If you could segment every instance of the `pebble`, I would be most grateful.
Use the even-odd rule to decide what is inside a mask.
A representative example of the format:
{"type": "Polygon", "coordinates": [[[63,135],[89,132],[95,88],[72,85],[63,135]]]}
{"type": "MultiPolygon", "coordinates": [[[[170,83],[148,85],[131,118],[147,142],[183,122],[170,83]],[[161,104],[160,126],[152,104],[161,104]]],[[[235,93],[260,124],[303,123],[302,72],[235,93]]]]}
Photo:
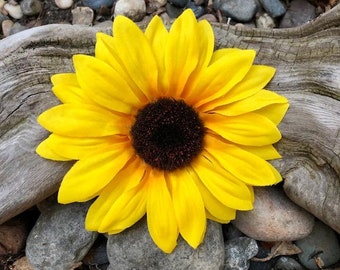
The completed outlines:
{"type": "Polygon", "coordinates": [[[191,0],[169,0],[169,3],[177,7],[182,8],[186,7],[187,5],[190,1],[191,0]]]}
{"type": "Polygon", "coordinates": [[[91,8],[87,7],[77,7],[73,9],[72,8],[71,14],[72,12],[72,24],[75,25],[84,25],[91,26],[94,19],[94,12],[91,8]]]}
{"type": "Polygon", "coordinates": [[[115,0],[83,0],[82,2],[84,6],[90,7],[91,8],[95,10],[99,9],[103,7],[111,7],[113,5],[114,1],[115,0]]]}
{"type": "Polygon", "coordinates": [[[5,9],[8,13],[8,15],[15,19],[21,19],[23,17],[23,13],[21,9],[20,5],[16,4],[16,5],[10,3],[6,3],[4,6],[4,11],[5,9]]]}
{"type": "Polygon", "coordinates": [[[217,18],[212,14],[205,14],[198,19],[200,20],[206,20],[211,23],[213,23],[217,22],[217,18]]]}
{"type": "Polygon", "coordinates": [[[116,3],[114,13],[115,18],[118,15],[123,15],[129,18],[133,21],[136,22],[140,21],[145,17],[146,13],[146,5],[144,0],[118,0],[116,3]]]}
{"type": "Polygon", "coordinates": [[[11,29],[14,23],[12,20],[7,19],[7,20],[2,21],[2,25],[1,23],[2,28],[2,32],[5,37],[8,37],[10,34],[11,29]]]}
{"type": "Polygon", "coordinates": [[[319,269],[315,261],[318,256],[324,264],[321,266],[326,268],[340,260],[340,244],[334,231],[323,223],[319,221],[316,221],[313,230],[310,235],[303,239],[296,241],[296,245],[303,251],[298,256],[301,263],[307,268],[313,270],[319,269]]]}
{"type": "Polygon", "coordinates": [[[12,35],[18,33],[27,29],[27,27],[23,25],[22,26],[19,22],[15,22],[12,26],[10,30],[9,36],[10,35],[12,35]]]}
{"type": "Polygon", "coordinates": [[[47,270],[58,270],[71,269],[77,265],[87,253],[97,237],[97,233],[86,231],[84,225],[86,213],[91,202],[83,203],[77,203],[62,205],[48,201],[47,206],[39,207],[43,211],[29,234],[26,245],[26,255],[33,268],[47,270]]]}
{"type": "Polygon", "coordinates": [[[241,231],[246,235],[254,239],[264,241],[292,241],[306,237],[312,230],[314,223],[314,217],[291,201],[283,193],[281,188],[273,186],[272,187],[254,188],[255,196],[254,209],[250,211],[238,211],[236,218],[232,223],[241,231]]]}
{"type": "Polygon", "coordinates": [[[29,262],[26,256],[22,257],[14,262],[13,267],[14,270],[35,270],[29,262]]]}
{"type": "Polygon", "coordinates": [[[316,16],[316,9],[309,1],[305,0],[293,0],[287,10],[280,23],[280,28],[287,28],[299,26],[309,21],[313,20],[316,16]]]}
{"type": "Polygon", "coordinates": [[[58,8],[62,9],[66,9],[70,8],[73,4],[73,0],[55,0],[55,3],[58,8]]]}
{"type": "Polygon", "coordinates": [[[194,13],[196,18],[199,18],[205,14],[206,12],[204,7],[200,5],[196,5],[193,1],[189,1],[189,4],[188,2],[187,8],[192,10],[194,13]]]}
{"type": "Polygon", "coordinates": [[[91,248],[82,261],[84,265],[93,266],[98,266],[100,270],[105,264],[105,266],[109,264],[109,263],[106,250],[107,240],[104,236],[100,235],[99,236],[92,247],[91,248]]]}
{"type": "Polygon", "coordinates": [[[173,5],[169,3],[167,3],[166,6],[166,12],[170,18],[176,18],[183,12],[183,8],[180,8],[173,5]]]}
{"type": "Polygon", "coordinates": [[[178,239],[178,245],[171,254],[167,254],[161,251],[152,241],[147,228],[146,218],[144,218],[135,224],[130,228],[116,235],[110,235],[108,238],[107,251],[110,264],[108,270],[119,269],[119,270],[136,269],[174,269],[179,270],[183,269],[210,270],[221,269],[224,262],[224,246],[221,225],[211,221],[207,221],[207,231],[203,242],[196,250],[192,248],[181,238],[178,239]]]}
{"type": "Polygon", "coordinates": [[[259,0],[262,6],[268,14],[274,18],[279,17],[285,14],[286,10],[286,8],[280,0],[259,0]]]}
{"type": "Polygon", "coordinates": [[[253,257],[258,253],[258,248],[257,244],[255,240],[247,237],[240,237],[227,241],[225,245],[225,263],[224,270],[249,270],[249,260],[253,257]]]}
{"type": "Polygon", "coordinates": [[[42,11],[42,4],[40,0],[23,0],[20,4],[21,9],[24,15],[28,16],[32,16],[37,15],[42,11]]]}
{"type": "Polygon", "coordinates": [[[276,263],[275,262],[274,270],[304,270],[304,267],[300,264],[294,259],[290,257],[280,257],[276,263]]]}
{"type": "Polygon", "coordinates": [[[264,13],[256,17],[256,27],[262,29],[271,29],[275,27],[276,26],[273,18],[268,15],[267,13],[264,13]]]}
{"type": "Polygon", "coordinates": [[[216,10],[220,10],[223,16],[229,17],[237,21],[242,22],[246,22],[251,20],[254,16],[258,7],[255,0],[214,0],[213,5],[214,9],[216,10]]]}

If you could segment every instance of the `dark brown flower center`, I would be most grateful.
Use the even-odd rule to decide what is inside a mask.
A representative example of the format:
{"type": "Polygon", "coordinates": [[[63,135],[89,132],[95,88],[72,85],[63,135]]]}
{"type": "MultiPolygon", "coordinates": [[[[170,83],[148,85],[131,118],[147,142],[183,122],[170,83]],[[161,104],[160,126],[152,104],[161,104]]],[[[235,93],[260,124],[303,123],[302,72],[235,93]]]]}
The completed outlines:
{"type": "Polygon", "coordinates": [[[162,170],[171,171],[189,165],[192,161],[203,149],[203,140],[205,132],[204,126],[197,113],[193,108],[181,100],[175,100],[171,98],[161,98],[156,101],[148,104],[137,113],[135,122],[131,129],[131,134],[133,142],[133,146],[137,154],[147,163],[151,166],[162,170]]]}

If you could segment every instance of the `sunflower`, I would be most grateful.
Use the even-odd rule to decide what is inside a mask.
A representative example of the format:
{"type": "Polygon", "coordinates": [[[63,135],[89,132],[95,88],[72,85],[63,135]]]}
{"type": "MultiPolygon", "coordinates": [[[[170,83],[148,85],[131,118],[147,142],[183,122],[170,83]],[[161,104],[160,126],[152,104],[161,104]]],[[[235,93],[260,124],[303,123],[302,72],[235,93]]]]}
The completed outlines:
{"type": "Polygon", "coordinates": [[[123,16],[116,17],[113,24],[113,37],[99,32],[96,37],[95,56],[77,55],[73,57],[74,73],[57,74],[52,76],[53,92],[62,103],[45,111],[38,118],[38,122],[52,134],[37,147],[37,153],[44,158],[60,161],[77,160],[62,180],[58,195],[58,201],[63,204],[86,201],[96,198],[88,211],[85,223],[87,230],[116,234],[128,228],[146,215],[150,235],[156,245],[166,253],[173,252],[179,235],[192,247],[196,248],[203,241],[207,218],[224,224],[235,218],[236,210],[250,210],[253,206],[254,196],[252,186],[272,185],[281,181],[280,173],[267,161],[281,157],[272,144],[280,140],[281,134],[277,127],[287,110],[288,102],[285,98],[273,92],[263,89],[273,76],[275,71],[273,67],[253,64],[256,51],[227,48],[214,51],[214,35],[211,27],[207,21],[197,21],[192,11],[186,9],[168,31],[158,16],[154,17],[143,33],[135,23],[123,16]]]}

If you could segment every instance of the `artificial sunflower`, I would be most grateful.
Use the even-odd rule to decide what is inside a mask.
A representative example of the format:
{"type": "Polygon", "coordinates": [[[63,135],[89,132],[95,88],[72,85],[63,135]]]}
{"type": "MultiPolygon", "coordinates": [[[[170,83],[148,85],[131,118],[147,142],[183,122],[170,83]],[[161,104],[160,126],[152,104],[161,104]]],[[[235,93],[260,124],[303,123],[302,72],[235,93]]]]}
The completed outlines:
{"type": "Polygon", "coordinates": [[[206,228],[206,218],[226,224],[235,217],[236,210],[250,210],[253,206],[253,186],[276,185],[282,177],[267,160],[279,158],[279,154],[271,145],[281,139],[281,135],[277,127],[289,106],[285,97],[263,89],[273,76],[275,71],[271,66],[253,65],[256,51],[231,48],[214,50],[214,37],[212,29],[207,21],[197,21],[192,11],[186,10],[173,24],[168,32],[159,17],[154,17],[143,33],[129,18],[121,16],[116,17],[113,24],[113,36],[98,32],[94,56],[78,55],[73,56],[74,73],[52,75],[53,91],[63,104],[51,108],[38,116],[38,122],[52,134],[37,147],[37,153],[44,158],[61,161],[77,160],[62,181],[58,196],[59,203],[83,202],[97,197],[89,209],[85,225],[88,230],[116,234],[133,225],[146,214],[149,232],[156,245],[165,252],[170,253],[175,247],[179,233],[191,247],[196,248],[203,240],[206,228]]]}

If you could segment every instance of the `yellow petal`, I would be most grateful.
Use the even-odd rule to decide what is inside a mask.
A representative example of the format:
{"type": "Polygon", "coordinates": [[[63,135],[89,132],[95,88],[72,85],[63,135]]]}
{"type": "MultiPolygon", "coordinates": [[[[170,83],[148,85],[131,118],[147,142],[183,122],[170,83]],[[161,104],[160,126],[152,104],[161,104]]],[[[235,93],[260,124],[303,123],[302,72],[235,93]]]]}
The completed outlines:
{"type": "Polygon", "coordinates": [[[216,108],[212,111],[227,116],[234,116],[254,111],[259,110],[268,106],[273,105],[269,111],[268,110],[269,115],[274,114],[279,114],[282,118],[282,114],[284,115],[285,111],[278,110],[276,111],[272,108],[280,107],[277,105],[287,104],[287,100],[286,98],[275,93],[264,89],[251,96],[247,98],[237,101],[233,103],[216,108]]]}
{"type": "Polygon", "coordinates": [[[64,104],[53,107],[42,113],[37,119],[40,125],[51,132],[58,133],[56,134],[72,137],[96,137],[107,136],[117,134],[127,134],[128,126],[127,119],[119,115],[115,114],[96,106],[85,104],[64,104]]]}
{"type": "Polygon", "coordinates": [[[212,110],[217,107],[225,105],[251,96],[255,94],[265,87],[274,75],[275,73],[275,68],[268,66],[257,65],[253,65],[243,79],[231,89],[223,96],[208,103],[201,106],[200,111],[207,111],[212,110]]]}
{"type": "Polygon", "coordinates": [[[191,176],[186,169],[181,169],[166,174],[167,179],[170,183],[171,187],[171,193],[176,217],[180,234],[192,248],[196,248],[202,242],[206,228],[206,220],[204,204],[200,192],[191,176]]]}
{"type": "Polygon", "coordinates": [[[191,178],[195,181],[195,183],[199,190],[205,205],[206,210],[219,220],[223,220],[227,221],[231,220],[235,218],[236,213],[235,209],[230,208],[221,203],[203,184],[202,182],[192,168],[188,167],[188,174],[189,172],[191,178]]]}
{"type": "Polygon", "coordinates": [[[112,68],[106,63],[94,57],[83,55],[73,55],[73,61],[79,83],[81,87],[91,99],[100,105],[111,110],[128,114],[135,113],[140,105],[140,101],[134,92],[129,86],[128,84],[117,71],[112,68]]]}
{"type": "Polygon", "coordinates": [[[204,152],[204,156],[200,156],[192,163],[192,167],[199,178],[207,189],[222,203],[227,206],[231,208],[242,210],[248,210],[252,209],[251,195],[247,186],[242,182],[226,171],[216,162],[215,163],[208,153],[204,152]],[[209,156],[209,160],[205,158],[209,156]]]}
{"type": "Polygon", "coordinates": [[[77,162],[75,164],[64,177],[59,190],[58,197],[58,201],[61,203],[82,202],[91,199],[110,182],[125,165],[132,156],[133,154],[133,150],[129,142],[121,142],[113,145],[108,149],[100,149],[96,152],[77,162]]]}
{"type": "Polygon", "coordinates": [[[51,76],[51,80],[53,85],[55,86],[59,84],[67,85],[77,87],[79,87],[79,82],[78,84],[77,78],[75,73],[63,73],[59,74],[56,74],[51,76]]]}
{"type": "Polygon", "coordinates": [[[50,147],[48,142],[49,140],[49,138],[47,138],[47,139],[43,141],[38,145],[36,149],[36,153],[40,156],[47,159],[58,161],[66,161],[73,160],[65,157],[58,154],[50,147]]]}
{"type": "Polygon", "coordinates": [[[278,104],[273,104],[260,109],[255,112],[266,117],[276,125],[278,125],[281,121],[283,118],[289,107],[289,106],[288,102],[284,103],[278,104]]]}
{"type": "Polygon", "coordinates": [[[217,134],[228,140],[237,144],[253,146],[261,146],[275,143],[281,139],[281,135],[275,124],[265,117],[259,114],[253,113],[248,113],[240,116],[236,116],[228,117],[217,114],[201,114],[201,119],[203,120],[205,127],[213,131],[217,134]]]}
{"type": "Polygon", "coordinates": [[[46,143],[50,149],[59,155],[71,159],[78,160],[85,157],[93,152],[97,152],[97,149],[110,148],[112,144],[116,143],[119,139],[113,136],[107,137],[92,137],[82,138],[61,136],[56,134],[51,134],[47,140],[46,138],[46,143]]]}
{"type": "Polygon", "coordinates": [[[201,55],[200,48],[198,44],[199,32],[196,19],[193,13],[190,9],[186,9],[175,21],[171,27],[165,49],[165,58],[166,78],[168,82],[168,86],[166,90],[166,94],[175,98],[179,98],[190,75],[196,68],[201,55]]]}
{"type": "Polygon", "coordinates": [[[121,170],[117,174],[113,179],[108,185],[104,187],[99,196],[95,201],[90,207],[87,214],[86,219],[86,226],[87,230],[94,231],[98,231],[101,226],[104,226],[103,221],[107,215],[110,209],[117,199],[127,190],[131,189],[135,187],[139,184],[143,177],[145,173],[145,167],[139,158],[134,158],[121,170]]]}
{"type": "Polygon", "coordinates": [[[148,227],[151,237],[157,246],[162,250],[167,253],[171,253],[175,247],[177,243],[178,232],[178,228],[172,200],[168,189],[166,183],[163,172],[153,170],[150,175],[146,181],[148,181],[147,216],[148,227]]]}
{"type": "Polygon", "coordinates": [[[122,16],[117,16],[114,21],[113,28],[115,47],[119,53],[120,59],[130,77],[144,94],[148,97],[150,101],[155,97],[155,92],[158,88],[158,69],[155,57],[149,42],[145,35],[135,23],[126,17],[122,16]]]}
{"type": "Polygon", "coordinates": [[[112,205],[103,220],[99,228],[98,232],[107,232],[113,234],[118,233],[130,227],[134,224],[144,216],[146,212],[146,206],[147,190],[145,187],[145,183],[142,181],[139,185],[122,193],[112,205]]]}
{"type": "Polygon", "coordinates": [[[250,185],[259,186],[272,185],[278,183],[281,179],[281,177],[278,179],[276,174],[273,174],[272,165],[267,162],[259,157],[236,146],[232,144],[223,142],[217,138],[209,135],[207,135],[205,139],[205,147],[206,151],[210,153],[218,162],[224,169],[228,171],[239,179],[246,183],[250,185]]]}
{"type": "Polygon", "coordinates": [[[281,158],[281,156],[273,146],[274,145],[256,146],[249,146],[239,145],[237,146],[241,148],[244,150],[254,154],[265,160],[269,160],[281,158]]]}
{"type": "MultiPolygon", "coordinates": [[[[223,219],[219,219],[213,215],[209,213],[211,212],[207,211],[206,210],[206,215],[207,219],[209,219],[216,222],[223,224],[227,224],[232,220],[223,219]]],[[[236,217],[236,210],[234,210],[235,214],[236,217]]]]}
{"type": "Polygon", "coordinates": [[[85,93],[80,87],[69,85],[62,84],[58,84],[52,88],[52,90],[56,97],[63,103],[79,103],[94,104],[94,102],[87,97],[85,93]]]}

